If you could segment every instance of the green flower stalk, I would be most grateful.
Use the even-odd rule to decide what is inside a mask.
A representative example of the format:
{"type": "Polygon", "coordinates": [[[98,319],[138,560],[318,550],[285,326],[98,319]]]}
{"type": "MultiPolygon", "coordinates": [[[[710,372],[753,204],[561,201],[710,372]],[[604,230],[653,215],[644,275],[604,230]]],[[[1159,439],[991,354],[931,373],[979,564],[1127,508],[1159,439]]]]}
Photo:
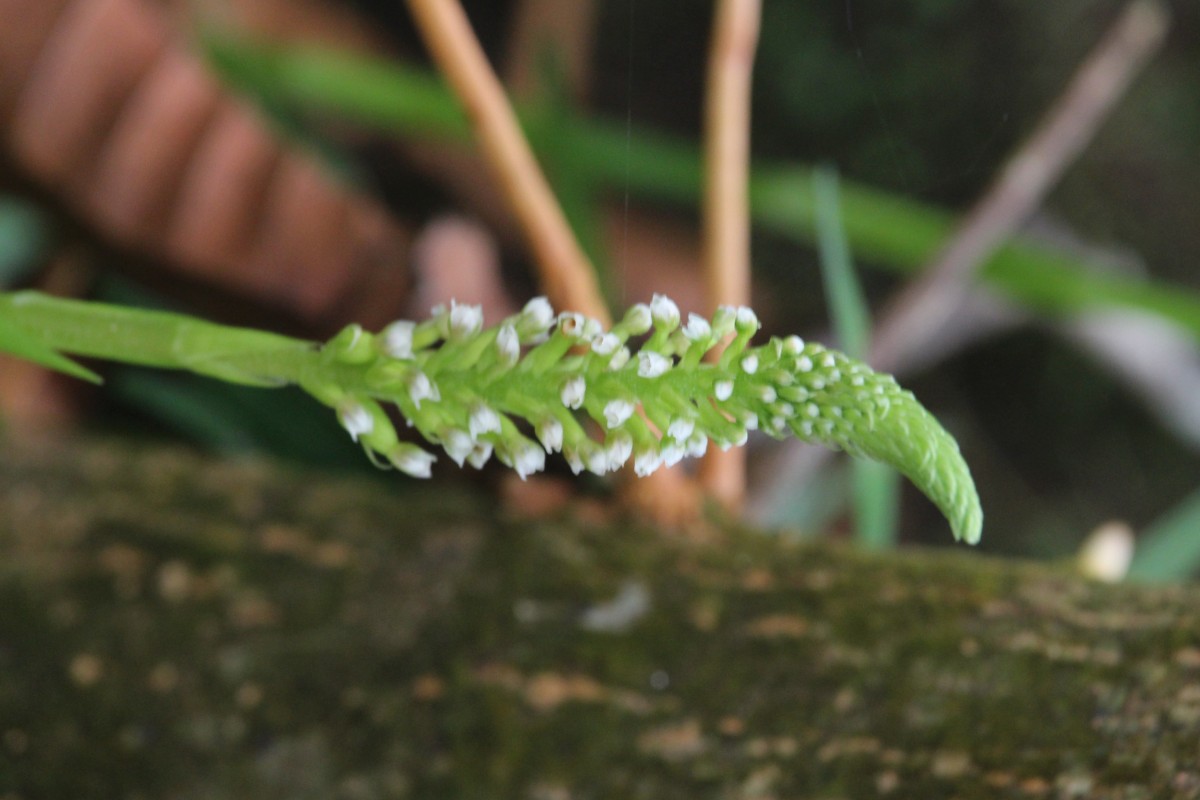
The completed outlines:
{"type": "Polygon", "coordinates": [[[911,394],[892,378],[844,355],[793,335],[750,346],[760,323],[751,308],[720,307],[711,320],[693,314],[683,323],[676,303],[661,295],[631,308],[608,332],[596,321],[571,313],[555,314],[546,298],[532,299],[521,312],[485,329],[480,308],[456,303],[434,308],[426,322],[397,321],[375,334],[351,324],[323,345],[268,333],[216,325],[175,314],[56,299],[32,292],[0,294],[0,348],[63,369],[61,352],[190,371],[256,387],[296,384],[334,411],[340,424],[374,461],[419,478],[429,477],[437,455],[400,438],[384,406],[394,407],[413,429],[457,464],[480,468],[494,457],[524,478],[545,468],[547,454],[560,453],[574,473],[608,474],[630,463],[639,477],[704,453],[710,445],[724,449],[742,445],[754,429],[776,438],[792,436],[888,463],[912,480],[945,514],[957,539],[978,542],[983,519],[975,486],[955,441],[911,394]],[[715,363],[704,361],[705,354],[728,337],[729,344],[715,363]]]}

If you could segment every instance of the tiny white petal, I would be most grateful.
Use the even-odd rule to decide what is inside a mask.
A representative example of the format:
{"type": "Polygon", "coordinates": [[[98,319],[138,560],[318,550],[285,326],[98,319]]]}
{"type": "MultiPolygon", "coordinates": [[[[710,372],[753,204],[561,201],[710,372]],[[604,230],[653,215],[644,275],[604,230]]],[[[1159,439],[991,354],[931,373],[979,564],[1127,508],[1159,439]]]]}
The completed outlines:
{"type": "Polygon", "coordinates": [[[607,428],[612,429],[619,427],[627,421],[632,415],[635,409],[634,405],[629,401],[622,399],[615,399],[606,404],[603,412],[605,419],[607,428]]]}
{"type": "Polygon", "coordinates": [[[751,431],[759,429],[759,419],[757,414],[753,412],[747,412],[742,418],[742,423],[746,429],[751,431]]]}
{"type": "Polygon", "coordinates": [[[687,454],[689,457],[698,458],[703,457],[707,451],[708,443],[708,439],[704,434],[697,432],[690,437],[686,443],[687,454]]]}
{"type": "Polygon", "coordinates": [[[507,366],[514,366],[520,357],[520,340],[515,327],[509,324],[505,324],[498,330],[495,342],[501,363],[507,366]]]}
{"type": "Polygon", "coordinates": [[[708,321],[703,317],[694,313],[690,313],[686,324],[683,329],[683,333],[689,340],[694,341],[706,340],[712,335],[712,329],[708,321]]]}
{"type": "Polygon", "coordinates": [[[786,417],[790,417],[795,416],[795,407],[790,403],[784,402],[775,407],[778,413],[786,417]]]}
{"type": "Polygon", "coordinates": [[[399,359],[411,359],[413,355],[412,345],[415,323],[405,320],[401,320],[392,323],[384,328],[379,339],[383,352],[389,356],[399,359]]]}
{"type": "Polygon", "coordinates": [[[442,446],[449,457],[460,467],[473,452],[476,444],[471,435],[461,429],[453,428],[444,432],[441,437],[442,446]]]}
{"type": "Polygon", "coordinates": [[[609,465],[608,456],[604,448],[592,442],[588,442],[584,449],[583,458],[588,471],[601,476],[605,474],[609,471],[609,465]]]}
{"type": "Polygon", "coordinates": [[[414,371],[408,379],[409,395],[415,406],[419,409],[423,400],[428,400],[435,402],[440,401],[440,393],[436,385],[422,371],[414,371]]]}
{"type": "Polygon", "coordinates": [[[814,366],[812,360],[807,356],[801,356],[796,362],[796,369],[800,372],[808,372],[812,370],[814,366]]]}
{"type": "Polygon", "coordinates": [[[684,442],[691,437],[695,429],[695,424],[691,419],[681,418],[671,422],[667,430],[667,436],[677,442],[684,442]]]}
{"type": "Polygon", "coordinates": [[[826,352],[822,360],[822,365],[826,367],[833,367],[836,363],[836,359],[832,353],[826,352]]]}
{"type": "Polygon", "coordinates": [[[477,401],[471,405],[468,429],[472,438],[477,439],[482,435],[489,433],[501,433],[501,420],[499,414],[485,403],[477,401]]]}
{"type": "Polygon", "coordinates": [[[584,467],[583,461],[578,450],[571,448],[563,449],[563,455],[574,475],[578,475],[583,471],[584,467]]]}
{"type": "Polygon", "coordinates": [[[622,346],[613,356],[607,367],[608,370],[613,371],[620,370],[627,364],[630,359],[631,355],[629,348],[622,346]]]}
{"type": "Polygon", "coordinates": [[[548,299],[542,295],[529,300],[522,310],[520,317],[520,325],[523,331],[531,334],[544,333],[554,322],[554,311],[548,299]]]}
{"type": "Polygon", "coordinates": [[[560,451],[563,447],[564,429],[560,421],[552,417],[544,417],[535,427],[535,433],[547,453],[560,451]]]}
{"type": "Polygon", "coordinates": [[[841,371],[835,368],[831,370],[827,377],[830,383],[836,383],[842,379],[842,375],[841,371]]]}
{"type": "Polygon", "coordinates": [[[559,315],[558,320],[559,328],[563,334],[577,341],[584,338],[584,334],[587,320],[582,314],[571,312],[564,312],[559,315]]]}
{"type": "Polygon", "coordinates": [[[810,418],[815,418],[819,416],[820,412],[819,407],[814,403],[809,403],[805,406],[804,413],[810,418]]]}
{"type": "Polygon", "coordinates": [[[680,318],[680,312],[676,303],[666,296],[654,293],[650,306],[653,319],[655,323],[663,327],[672,328],[678,325],[680,318]]]}
{"type": "Polygon", "coordinates": [[[714,387],[714,394],[717,400],[723,402],[728,400],[732,396],[734,385],[731,380],[719,380],[714,387]]]}
{"type": "Polygon", "coordinates": [[[743,357],[740,362],[742,370],[748,374],[753,374],[757,371],[759,364],[759,360],[757,354],[751,353],[743,357]]]}
{"type": "Polygon", "coordinates": [[[573,376],[565,382],[559,395],[564,406],[571,409],[579,409],[582,405],[584,401],[586,390],[586,382],[582,376],[573,376]]]}
{"type": "Polygon", "coordinates": [[[801,337],[794,335],[790,335],[785,338],[783,342],[783,347],[785,352],[790,355],[799,355],[802,351],[805,345],[804,341],[801,337]]]}
{"type": "Polygon", "coordinates": [[[854,375],[851,380],[851,385],[857,387],[862,387],[865,382],[863,376],[859,375],[854,375]]]}
{"type": "Polygon", "coordinates": [[[771,386],[766,386],[762,388],[760,395],[763,402],[768,403],[773,403],[778,399],[776,390],[771,386]]]}
{"type": "Polygon", "coordinates": [[[770,424],[773,431],[777,433],[783,433],[787,427],[787,420],[782,416],[774,416],[771,420],[770,424]]]}
{"type": "Polygon", "coordinates": [[[814,431],[812,421],[803,421],[800,426],[802,435],[806,438],[811,438],[814,431]]]}
{"type": "Polygon", "coordinates": [[[598,355],[607,356],[613,355],[621,345],[621,340],[615,334],[607,333],[593,339],[591,345],[591,350],[598,355]]]}
{"type": "Polygon", "coordinates": [[[659,353],[648,351],[639,351],[638,356],[638,375],[643,378],[657,378],[666,373],[671,367],[671,360],[659,353]]]}
{"type": "Polygon", "coordinates": [[[467,458],[468,463],[473,467],[477,469],[482,469],[493,454],[493,446],[490,442],[482,441],[476,441],[470,454],[467,458]]]}
{"type": "Polygon", "coordinates": [[[342,406],[338,412],[340,422],[356,443],[360,436],[370,434],[374,427],[374,419],[369,410],[357,402],[351,402],[342,406]]]}
{"type": "Polygon", "coordinates": [[[826,386],[826,382],[824,378],[820,377],[817,377],[812,380],[810,384],[814,390],[818,391],[823,390],[826,386]]]}

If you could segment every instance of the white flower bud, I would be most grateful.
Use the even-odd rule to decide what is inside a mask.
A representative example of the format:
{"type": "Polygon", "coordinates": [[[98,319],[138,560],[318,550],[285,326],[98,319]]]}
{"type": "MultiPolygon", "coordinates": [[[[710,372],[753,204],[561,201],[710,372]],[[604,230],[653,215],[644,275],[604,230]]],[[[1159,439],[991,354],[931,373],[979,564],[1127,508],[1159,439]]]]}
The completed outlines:
{"type": "Polygon", "coordinates": [[[622,344],[620,339],[615,334],[607,333],[593,339],[591,345],[591,350],[598,355],[605,356],[612,356],[622,344]]]}
{"type": "Polygon", "coordinates": [[[695,429],[695,425],[692,420],[684,418],[680,418],[671,422],[668,427],[666,436],[678,443],[685,442],[692,434],[695,429]]]}
{"type": "Polygon", "coordinates": [[[658,353],[650,351],[639,351],[638,356],[638,375],[643,378],[658,378],[667,372],[670,368],[672,363],[670,359],[658,353]]]}
{"type": "Polygon", "coordinates": [[[501,433],[501,420],[499,414],[484,402],[476,401],[471,405],[468,425],[468,429],[471,437],[476,440],[482,435],[489,433],[501,433]]]}
{"type": "Polygon", "coordinates": [[[396,468],[412,477],[419,478],[431,478],[431,466],[437,460],[435,456],[414,445],[406,444],[400,444],[388,454],[388,459],[396,468]]]}
{"type": "Polygon", "coordinates": [[[670,467],[680,462],[686,456],[686,450],[682,445],[674,443],[669,443],[662,447],[660,452],[663,466],[670,467]]]}
{"type": "Polygon", "coordinates": [[[737,314],[737,310],[733,307],[728,305],[721,305],[717,309],[712,318],[711,326],[714,333],[717,337],[722,337],[733,331],[735,324],[737,314]]]}
{"type": "Polygon", "coordinates": [[[635,409],[634,405],[629,401],[622,399],[615,399],[605,405],[604,413],[607,429],[613,429],[618,427],[625,423],[632,415],[635,409]]]}
{"type": "Polygon", "coordinates": [[[543,296],[538,296],[527,302],[520,315],[517,324],[519,331],[524,339],[532,338],[545,333],[555,321],[555,317],[553,309],[547,298],[543,296]]]}
{"type": "Polygon", "coordinates": [[[452,300],[449,315],[448,338],[455,340],[465,339],[476,334],[482,329],[483,321],[482,307],[478,305],[459,304],[452,300]]]}
{"type": "Polygon", "coordinates": [[[604,448],[593,442],[589,441],[584,444],[582,455],[585,464],[588,471],[596,475],[601,476],[605,474],[609,471],[609,462],[607,454],[604,448]]]}
{"type": "Polygon", "coordinates": [[[379,339],[381,349],[388,356],[398,359],[411,359],[413,355],[413,335],[415,327],[415,323],[405,320],[401,320],[392,323],[384,328],[379,339]]]}
{"type": "Polygon", "coordinates": [[[512,467],[517,473],[521,480],[525,480],[528,475],[543,471],[545,464],[545,452],[531,442],[523,439],[517,446],[512,456],[512,467]]]}
{"type": "Polygon", "coordinates": [[[356,443],[361,435],[369,435],[374,428],[374,418],[368,409],[358,402],[350,401],[341,406],[338,410],[339,421],[356,443]]]}
{"type": "Polygon", "coordinates": [[[422,401],[427,399],[434,403],[440,401],[440,393],[436,385],[422,371],[414,371],[408,379],[409,396],[418,410],[422,401]]]}
{"type": "Polygon", "coordinates": [[[558,318],[558,325],[561,332],[566,336],[576,341],[583,339],[587,320],[582,314],[571,312],[561,312],[558,318]]]}
{"type": "Polygon", "coordinates": [[[564,448],[563,455],[569,467],[574,475],[578,475],[584,470],[584,464],[582,459],[578,450],[574,448],[564,448]]]}
{"type": "Polygon", "coordinates": [[[583,329],[583,339],[588,340],[594,339],[603,335],[605,331],[602,323],[598,320],[591,318],[585,318],[583,329]]]}
{"type": "Polygon", "coordinates": [[[719,380],[714,386],[714,395],[718,401],[723,402],[729,400],[733,393],[734,385],[731,380],[719,380]]]}
{"type": "Polygon", "coordinates": [[[660,327],[672,330],[679,325],[680,311],[675,302],[662,294],[654,294],[650,306],[654,323],[660,327]]]}
{"type": "Polygon", "coordinates": [[[547,453],[561,451],[563,446],[564,430],[561,422],[552,416],[542,417],[535,427],[535,433],[547,453]]]}
{"type": "Polygon", "coordinates": [[[605,441],[605,452],[608,470],[615,471],[623,467],[633,453],[633,440],[631,435],[624,431],[617,431],[608,435],[605,441]]]}
{"type": "Polygon", "coordinates": [[[690,340],[694,342],[699,341],[706,341],[711,337],[712,329],[708,321],[703,317],[694,313],[690,313],[686,324],[683,329],[683,334],[690,340]]]}
{"type": "Polygon", "coordinates": [[[647,332],[654,321],[650,307],[643,303],[638,303],[629,308],[622,322],[625,329],[633,336],[638,336],[647,332]]]}
{"type": "Polygon", "coordinates": [[[634,460],[634,469],[636,474],[640,477],[645,477],[653,473],[661,466],[662,460],[656,449],[643,449],[638,452],[634,460]]]}
{"type": "Polygon", "coordinates": [[[796,370],[803,373],[811,372],[814,367],[812,360],[807,356],[800,356],[796,362],[796,370]]]}
{"type": "Polygon", "coordinates": [[[785,353],[793,356],[798,355],[803,351],[805,344],[801,337],[794,335],[788,335],[783,341],[783,348],[785,353]]]}
{"type": "Polygon", "coordinates": [[[627,364],[630,359],[631,355],[629,348],[622,346],[613,356],[607,367],[608,370],[613,371],[620,370],[627,364]]]}
{"type": "Polygon", "coordinates": [[[500,361],[503,365],[511,367],[516,364],[520,356],[520,343],[517,331],[512,325],[505,324],[498,330],[495,342],[500,361]]]}
{"type": "Polygon", "coordinates": [[[476,443],[467,432],[457,428],[451,428],[441,433],[441,443],[448,456],[460,467],[473,451],[476,443]]]}
{"type": "Polygon", "coordinates": [[[751,353],[744,356],[741,360],[740,364],[743,371],[748,374],[753,374],[757,371],[759,364],[759,360],[757,354],[751,353]]]}
{"type": "Polygon", "coordinates": [[[751,333],[755,332],[759,329],[760,324],[756,314],[751,308],[745,306],[737,307],[735,326],[736,330],[740,333],[751,333]]]}
{"type": "Polygon", "coordinates": [[[578,409],[583,405],[586,389],[586,382],[582,376],[573,376],[565,382],[559,395],[564,406],[574,410],[578,409]]]}
{"type": "Polygon", "coordinates": [[[698,458],[703,457],[707,451],[708,443],[708,438],[702,433],[697,432],[687,439],[686,447],[688,457],[698,458]]]}
{"type": "Polygon", "coordinates": [[[761,399],[763,402],[768,404],[773,403],[778,399],[777,393],[774,387],[770,386],[766,386],[761,388],[760,395],[761,399]]]}

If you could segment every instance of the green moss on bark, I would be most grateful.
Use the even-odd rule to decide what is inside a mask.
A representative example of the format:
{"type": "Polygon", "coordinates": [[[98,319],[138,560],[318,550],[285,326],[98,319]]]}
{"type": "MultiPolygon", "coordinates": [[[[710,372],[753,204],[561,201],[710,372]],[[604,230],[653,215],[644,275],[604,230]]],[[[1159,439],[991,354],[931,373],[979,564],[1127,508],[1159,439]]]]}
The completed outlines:
{"type": "Polygon", "coordinates": [[[570,516],[536,523],[509,522],[484,495],[436,485],[418,492],[117,443],[6,447],[0,466],[0,796],[359,797],[670,798],[715,797],[1186,797],[1200,794],[1195,732],[1200,729],[1200,591],[1097,586],[1044,567],[1005,563],[966,553],[863,554],[831,545],[793,545],[752,531],[725,530],[717,543],[686,543],[633,524],[588,525],[570,516]]]}

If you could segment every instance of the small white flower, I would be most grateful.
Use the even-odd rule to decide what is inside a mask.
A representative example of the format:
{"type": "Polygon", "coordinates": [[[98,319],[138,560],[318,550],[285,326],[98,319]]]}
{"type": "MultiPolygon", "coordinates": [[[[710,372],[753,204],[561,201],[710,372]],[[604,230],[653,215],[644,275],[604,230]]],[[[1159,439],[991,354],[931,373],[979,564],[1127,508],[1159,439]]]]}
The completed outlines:
{"type": "Polygon", "coordinates": [[[743,371],[748,374],[753,374],[757,371],[759,364],[759,360],[757,354],[751,352],[742,358],[740,364],[743,371]]]}
{"type": "Polygon", "coordinates": [[[591,340],[601,336],[605,333],[603,324],[599,320],[585,317],[583,328],[583,333],[582,338],[585,340],[591,340]]]}
{"type": "Polygon", "coordinates": [[[504,366],[512,366],[516,364],[520,356],[520,340],[515,327],[509,324],[505,324],[498,330],[495,342],[500,361],[504,366]]]}
{"type": "Polygon", "coordinates": [[[602,356],[612,356],[622,344],[621,340],[615,334],[607,333],[593,339],[591,345],[591,350],[595,353],[602,356]]]}
{"type": "Polygon", "coordinates": [[[411,359],[413,355],[413,335],[415,327],[415,323],[405,320],[401,320],[392,323],[385,327],[379,338],[381,349],[386,355],[398,359],[411,359]]]}
{"type": "Polygon", "coordinates": [[[708,443],[708,439],[704,434],[697,432],[692,435],[686,442],[687,456],[697,458],[703,457],[707,451],[708,443]]]}
{"type": "Polygon", "coordinates": [[[763,402],[768,404],[773,403],[778,399],[777,393],[774,387],[770,386],[766,386],[761,389],[760,396],[763,402]]]}
{"type": "Polygon", "coordinates": [[[812,422],[806,420],[801,422],[800,429],[802,436],[806,438],[812,438],[814,431],[812,422]]]}
{"type": "Polygon", "coordinates": [[[671,443],[662,446],[660,453],[663,466],[670,467],[680,462],[686,456],[686,451],[683,445],[671,443]]]}
{"type": "Polygon", "coordinates": [[[388,459],[396,468],[412,477],[419,478],[431,478],[431,466],[437,460],[435,456],[414,445],[400,444],[388,455],[388,459]]]}
{"type": "Polygon", "coordinates": [[[643,449],[638,452],[634,459],[634,469],[636,474],[640,477],[645,477],[655,472],[662,465],[662,460],[660,455],[656,449],[643,449]]]}
{"type": "Polygon", "coordinates": [[[694,342],[699,341],[705,341],[709,339],[712,333],[712,329],[708,321],[703,317],[694,313],[690,313],[686,324],[683,329],[683,334],[690,340],[694,342]]]}
{"type": "Polygon", "coordinates": [[[800,372],[805,373],[811,371],[814,366],[812,360],[807,356],[801,356],[796,362],[796,369],[800,372]]]}
{"type": "Polygon", "coordinates": [[[604,409],[604,413],[607,429],[613,429],[618,427],[625,423],[632,415],[635,409],[634,405],[629,401],[622,399],[616,399],[607,403],[604,409]]]}
{"type": "Polygon", "coordinates": [[[759,419],[757,414],[753,412],[747,412],[741,417],[741,421],[746,430],[751,431],[759,429],[759,419]]]}
{"type": "Polygon", "coordinates": [[[711,326],[714,333],[717,337],[722,337],[733,331],[737,315],[737,311],[734,307],[727,305],[720,305],[717,309],[713,316],[711,326]]]}
{"type": "Polygon", "coordinates": [[[470,465],[476,469],[482,469],[493,454],[493,446],[490,442],[484,441],[478,441],[474,443],[471,453],[467,456],[467,460],[470,465]]]}
{"type": "Polygon", "coordinates": [[[714,386],[714,394],[717,400],[723,402],[729,400],[732,395],[734,387],[733,381],[729,380],[719,380],[714,386]]]}
{"type": "Polygon", "coordinates": [[[819,407],[814,403],[807,403],[804,409],[804,412],[807,417],[815,419],[820,413],[819,407]]]}
{"type": "Polygon", "coordinates": [[[653,320],[652,312],[649,306],[643,303],[638,303],[628,309],[622,323],[630,335],[637,336],[646,333],[651,327],[653,320]]]}
{"type": "Polygon", "coordinates": [[[460,304],[452,300],[449,315],[449,321],[448,338],[459,340],[467,338],[476,334],[482,329],[483,323],[482,306],[476,305],[460,304]]]}
{"type": "Polygon", "coordinates": [[[499,414],[484,402],[477,401],[471,404],[468,426],[469,433],[473,439],[477,439],[482,435],[489,433],[501,433],[501,420],[499,414]]]}
{"type": "Polygon", "coordinates": [[[525,480],[529,475],[542,471],[545,465],[545,451],[527,440],[521,440],[512,456],[512,467],[517,473],[521,480],[525,480]]]}
{"type": "Polygon", "coordinates": [[[472,453],[475,447],[475,441],[467,432],[457,428],[452,428],[443,432],[441,436],[441,443],[448,456],[460,467],[472,453]]]}
{"type": "Polygon", "coordinates": [[[826,367],[832,367],[836,365],[836,358],[832,353],[826,352],[822,359],[822,365],[826,367]]]}
{"type": "Polygon", "coordinates": [[[341,406],[338,411],[339,420],[341,424],[351,436],[353,440],[357,442],[360,436],[369,435],[374,428],[374,419],[370,411],[361,404],[354,401],[350,401],[341,406]]]}
{"type": "Polygon", "coordinates": [[[818,377],[813,378],[810,384],[813,389],[817,391],[823,390],[826,386],[826,382],[824,378],[818,376],[818,377]]]}
{"type": "Polygon", "coordinates": [[[559,395],[564,406],[574,410],[578,409],[583,405],[586,389],[586,382],[582,376],[573,376],[565,382],[559,395]]]}
{"type": "Polygon", "coordinates": [[[671,366],[671,360],[661,354],[650,351],[639,351],[638,356],[638,375],[643,378],[658,378],[667,372],[671,366]]]}
{"type": "Polygon", "coordinates": [[[436,385],[422,372],[418,370],[413,372],[408,379],[409,396],[418,410],[423,400],[434,402],[440,401],[440,393],[436,385]]]}
{"type": "Polygon", "coordinates": [[[695,425],[692,420],[684,418],[679,418],[670,423],[667,430],[667,436],[677,442],[685,442],[692,434],[695,429],[695,425]]]}
{"type": "Polygon", "coordinates": [[[568,337],[576,341],[583,339],[587,320],[582,314],[571,312],[561,312],[558,318],[558,325],[561,332],[568,337]]]}
{"type": "Polygon", "coordinates": [[[582,450],[582,457],[588,471],[596,475],[601,476],[605,474],[609,471],[609,463],[607,454],[604,448],[594,442],[589,441],[584,443],[582,450]]]}
{"type": "Polygon", "coordinates": [[[787,420],[782,416],[773,416],[770,421],[770,425],[773,431],[778,434],[781,434],[785,432],[787,428],[787,420]]]}
{"type": "Polygon", "coordinates": [[[560,421],[553,417],[548,416],[542,418],[535,427],[535,433],[547,453],[561,451],[563,446],[564,428],[560,421]]]}
{"type": "Polygon", "coordinates": [[[745,306],[737,307],[735,327],[739,333],[751,333],[755,332],[759,329],[760,324],[756,314],[751,308],[745,306]]]}
{"type": "Polygon", "coordinates": [[[522,336],[526,338],[532,338],[545,333],[555,321],[555,317],[553,309],[547,298],[543,296],[539,296],[528,301],[522,310],[517,325],[522,336]]]}
{"type": "Polygon", "coordinates": [[[627,364],[631,357],[631,353],[628,347],[622,346],[613,356],[607,367],[608,370],[613,371],[620,370],[627,364]]]}
{"type": "Polygon", "coordinates": [[[631,435],[624,431],[617,431],[608,435],[605,441],[605,454],[609,471],[615,471],[624,466],[632,454],[633,448],[633,440],[631,435]]]}
{"type": "Polygon", "coordinates": [[[654,323],[660,327],[672,330],[679,325],[680,318],[680,311],[676,303],[666,296],[654,293],[650,306],[654,323]]]}
{"type": "Polygon", "coordinates": [[[789,418],[795,416],[795,408],[791,403],[783,402],[776,406],[775,409],[779,414],[789,418]]]}

